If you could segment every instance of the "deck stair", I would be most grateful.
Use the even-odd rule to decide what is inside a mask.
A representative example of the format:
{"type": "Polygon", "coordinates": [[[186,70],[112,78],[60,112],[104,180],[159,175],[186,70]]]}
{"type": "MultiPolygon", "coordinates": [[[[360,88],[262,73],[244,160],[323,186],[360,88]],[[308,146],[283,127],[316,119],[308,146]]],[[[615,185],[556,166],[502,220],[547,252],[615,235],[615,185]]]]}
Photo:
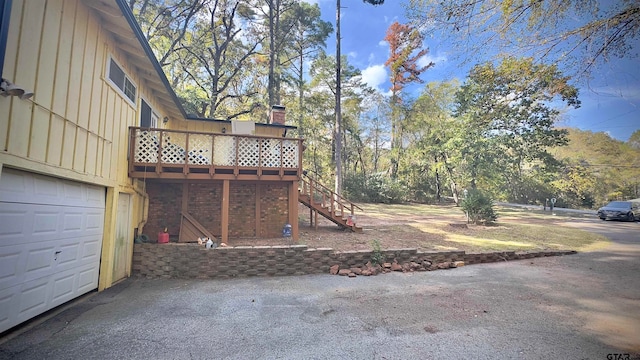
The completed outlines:
{"type": "Polygon", "coordinates": [[[181,221],[179,238],[178,242],[192,242],[199,238],[209,238],[215,240],[215,236],[210,232],[190,214],[184,210],[181,214],[181,221]]]}
{"type": "Polygon", "coordinates": [[[362,233],[362,228],[356,225],[354,213],[355,209],[363,210],[363,209],[321,184],[316,180],[310,177],[301,178],[298,198],[300,203],[308,207],[311,211],[310,221],[312,227],[315,219],[315,225],[317,229],[317,214],[319,214],[343,228],[358,233],[362,233]]]}

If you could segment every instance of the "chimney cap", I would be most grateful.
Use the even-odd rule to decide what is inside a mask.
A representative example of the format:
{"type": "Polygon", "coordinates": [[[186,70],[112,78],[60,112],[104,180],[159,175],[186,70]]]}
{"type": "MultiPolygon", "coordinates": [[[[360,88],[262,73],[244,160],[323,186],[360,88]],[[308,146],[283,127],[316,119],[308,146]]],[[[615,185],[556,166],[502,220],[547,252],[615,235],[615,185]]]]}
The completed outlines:
{"type": "Polygon", "coordinates": [[[272,105],[272,110],[280,110],[284,111],[285,110],[285,106],[281,105],[272,105]]]}

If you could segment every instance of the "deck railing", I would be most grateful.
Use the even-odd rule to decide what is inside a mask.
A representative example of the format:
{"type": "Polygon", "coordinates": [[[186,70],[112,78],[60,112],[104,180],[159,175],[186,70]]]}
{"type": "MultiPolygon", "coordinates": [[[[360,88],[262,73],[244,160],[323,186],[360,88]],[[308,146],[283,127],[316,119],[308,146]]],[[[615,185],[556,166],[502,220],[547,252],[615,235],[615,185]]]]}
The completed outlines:
{"type": "Polygon", "coordinates": [[[356,208],[363,211],[363,209],[320,183],[315,179],[311,177],[303,178],[299,184],[299,190],[302,195],[308,196],[311,207],[318,207],[326,209],[334,216],[341,218],[345,217],[345,209],[350,215],[354,216],[356,208]]]}
{"type": "Polygon", "coordinates": [[[302,164],[302,139],[290,138],[279,138],[244,135],[221,134],[135,127],[130,127],[129,175],[133,177],[149,176],[149,172],[155,172],[159,178],[161,173],[206,174],[213,176],[217,174],[224,175],[261,175],[299,176],[302,164]]]}

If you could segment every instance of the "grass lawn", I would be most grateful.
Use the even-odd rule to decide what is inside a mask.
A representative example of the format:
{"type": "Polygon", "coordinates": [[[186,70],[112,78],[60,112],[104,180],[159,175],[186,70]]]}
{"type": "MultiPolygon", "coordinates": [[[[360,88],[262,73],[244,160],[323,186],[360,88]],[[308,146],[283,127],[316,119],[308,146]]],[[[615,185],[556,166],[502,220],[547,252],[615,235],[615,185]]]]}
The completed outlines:
{"type": "Polygon", "coordinates": [[[543,250],[548,249],[590,251],[604,247],[610,242],[606,237],[567,226],[568,223],[580,221],[595,216],[587,214],[556,212],[556,216],[548,212],[517,208],[497,207],[499,217],[495,225],[488,226],[468,224],[467,228],[451,226],[466,223],[466,219],[461,209],[450,205],[441,206],[416,204],[362,204],[363,213],[357,213],[357,223],[364,228],[364,232],[360,234],[339,230],[337,226],[325,220],[319,222],[318,231],[308,227],[308,210],[301,209],[301,220],[300,224],[301,238],[299,243],[314,247],[329,247],[339,250],[362,250],[371,249],[372,240],[378,240],[383,248],[416,248],[427,251],[436,250],[462,250],[470,252],[489,251],[510,251],[543,250]]]}

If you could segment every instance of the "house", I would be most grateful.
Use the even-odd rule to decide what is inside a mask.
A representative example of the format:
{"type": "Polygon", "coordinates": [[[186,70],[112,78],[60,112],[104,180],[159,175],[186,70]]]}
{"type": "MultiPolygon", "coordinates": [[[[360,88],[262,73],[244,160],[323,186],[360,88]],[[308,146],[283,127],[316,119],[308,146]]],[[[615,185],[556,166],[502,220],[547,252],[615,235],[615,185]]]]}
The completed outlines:
{"type": "Polygon", "coordinates": [[[171,235],[179,236],[183,210],[191,212],[191,222],[202,222],[207,229],[225,240],[238,236],[280,236],[285,221],[292,224],[294,238],[297,234],[297,183],[301,161],[301,140],[282,138],[289,126],[188,119],[124,2],[120,0],[50,0],[44,1],[0,0],[0,70],[3,80],[0,105],[0,332],[96,288],[101,290],[130,275],[133,241],[137,231],[151,236],[167,227],[171,235]],[[156,163],[151,173],[149,158],[141,158],[134,147],[156,135],[161,157],[173,151],[169,164],[156,163]],[[198,165],[178,174],[176,167],[187,152],[198,165]],[[283,169],[278,151],[288,151],[292,157],[283,169]],[[227,146],[225,162],[218,167],[214,157],[227,146]],[[245,161],[253,149],[258,151],[258,158],[245,161]],[[194,201],[183,198],[187,191],[194,201]],[[260,154],[273,157],[261,161],[260,154]],[[131,153],[138,158],[130,163],[131,153]],[[251,203],[250,211],[242,208],[251,203]]]}
{"type": "Polygon", "coordinates": [[[94,289],[102,290],[131,275],[133,240],[169,236],[172,241],[193,241],[199,236],[213,236],[232,245],[235,238],[281,237],[283,229],[289,223],[293,240],[298,238],[298,201],[340,225],[355,230],[359,229],[344,218],[344,203],[328,189],[302,178],[302,139],[287,137],[287,131],[293,128],[284,124],[283,108],[274,108],[271,124],[193,118],[186,114],[124,0],[0,0],[0,72],[2,79],[0,91],[0,333],[94,289]]]}

